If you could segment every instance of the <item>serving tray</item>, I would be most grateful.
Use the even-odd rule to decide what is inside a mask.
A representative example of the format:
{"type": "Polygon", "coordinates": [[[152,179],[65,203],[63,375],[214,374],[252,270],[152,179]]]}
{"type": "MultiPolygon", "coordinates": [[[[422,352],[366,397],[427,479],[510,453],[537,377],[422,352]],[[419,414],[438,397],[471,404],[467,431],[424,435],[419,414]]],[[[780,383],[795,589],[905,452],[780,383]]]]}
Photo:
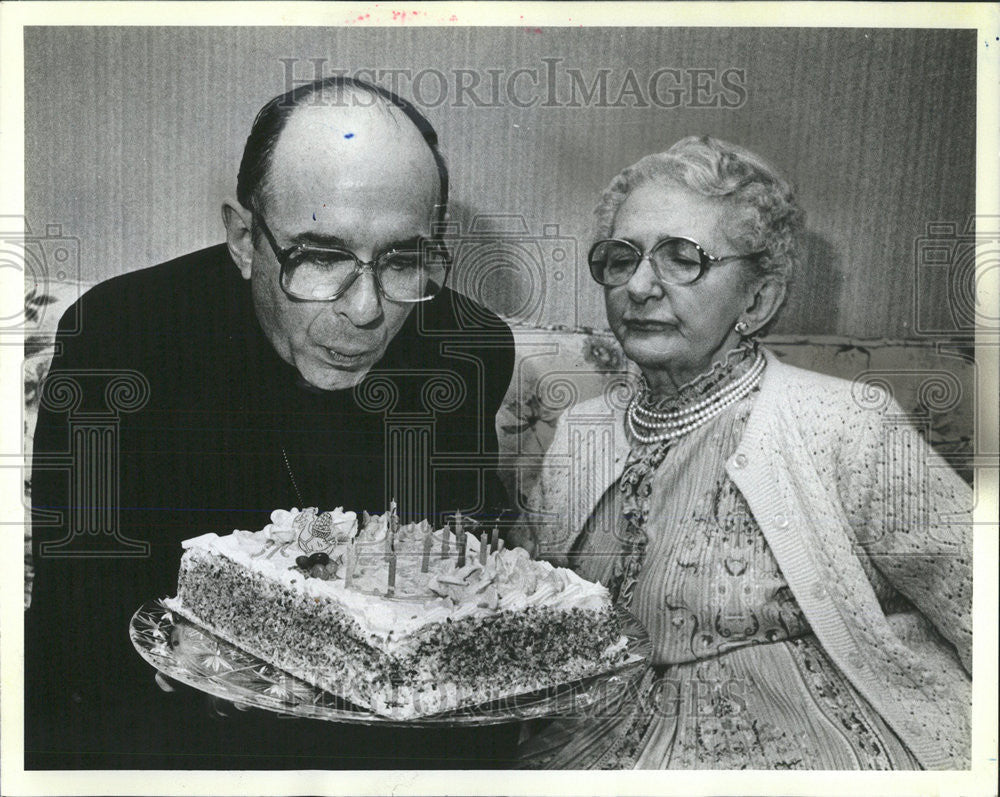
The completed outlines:
{"type": "Polygon", "coordinates": [[[178,682],[234,704],[238,709],[258,709],[281,714],[335,722],[406,727],[423,726],[478,726],[522,721],[535,718],[593,715],[612,708],[622,699],[631,683],[638,678],[651,651],[647,633],[633,616],[619,609],[623,632],[627,636],[626,660],[608,671],[534,692],[509,696],[483,704],[406,720],[381,716],[299,679],[216,636],[174,612],[158,600],[144,604],[133,615],[129,628],[131,640],[139,654],[161,673],[178,682]]]}

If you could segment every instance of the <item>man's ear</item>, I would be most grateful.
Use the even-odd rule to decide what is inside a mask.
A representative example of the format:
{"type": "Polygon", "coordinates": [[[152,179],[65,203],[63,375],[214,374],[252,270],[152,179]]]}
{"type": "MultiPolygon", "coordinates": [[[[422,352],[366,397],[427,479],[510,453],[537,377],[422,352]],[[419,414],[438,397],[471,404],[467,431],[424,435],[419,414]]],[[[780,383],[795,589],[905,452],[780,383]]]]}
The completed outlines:
{"type": "Polygon", "coordinates": [[[754,291],[750,296],[751,302],[740,318],[747,323],[748,328],[744,335],[749,336],[754,334],[764,327],[773,318],[784,302],[787,290],[784,281],[771,278],[765,278],[757,282],[754,291]]]}
{"type": "Polygon", "coordinates": [[[227,247],[231,257],[239,269],[243,278],[249,280],[251,276],[254,251],[254,245],[251,232],[252,214],[238,202],[227,198],[222,205],[222,212],[223,220],[226,231],[227,247]]]}

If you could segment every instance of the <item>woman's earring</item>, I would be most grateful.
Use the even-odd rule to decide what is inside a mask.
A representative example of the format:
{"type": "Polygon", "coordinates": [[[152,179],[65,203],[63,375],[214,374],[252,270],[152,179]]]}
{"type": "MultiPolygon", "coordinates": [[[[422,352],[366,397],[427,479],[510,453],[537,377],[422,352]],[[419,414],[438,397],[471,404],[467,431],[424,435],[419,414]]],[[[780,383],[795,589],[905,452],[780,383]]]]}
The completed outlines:
{"type": "Polygon", "coordinates": [[[742,320],[735,323],[735,331],[742,336],[745,335],[749,327],[748,323],[742,320]]]}

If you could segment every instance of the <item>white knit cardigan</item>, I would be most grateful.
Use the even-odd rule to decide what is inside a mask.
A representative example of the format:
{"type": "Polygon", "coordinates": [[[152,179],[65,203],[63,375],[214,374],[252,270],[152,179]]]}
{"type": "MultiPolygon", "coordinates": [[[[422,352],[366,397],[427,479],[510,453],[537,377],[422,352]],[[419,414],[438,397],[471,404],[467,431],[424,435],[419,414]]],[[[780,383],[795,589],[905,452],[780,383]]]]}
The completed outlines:
{"type": "MultiPolygon", "coordinates": [[[[969,767],[971,692],[971,490],[923,440],[895,402],[882,389],[788,366],[767,351],[767,368],[740,443],[726,464],[727,473],[745,498],[811,628],[831,659],[903,740],[925,769],[961,769],[969,767]],[[886,616],[879,599],[895,589],[911,602],[916,611],[886,616]]],[[[561,419],[524,517],[524,532],[532,535],[541,557],[566,565],[572,545],[608,490],[620,477],[629,449],[624,430],[624,391],[618,390],[571,407],[561,419]]],[[[614,501],[604,501],[600,524],[616,523],[614,501]]]]}

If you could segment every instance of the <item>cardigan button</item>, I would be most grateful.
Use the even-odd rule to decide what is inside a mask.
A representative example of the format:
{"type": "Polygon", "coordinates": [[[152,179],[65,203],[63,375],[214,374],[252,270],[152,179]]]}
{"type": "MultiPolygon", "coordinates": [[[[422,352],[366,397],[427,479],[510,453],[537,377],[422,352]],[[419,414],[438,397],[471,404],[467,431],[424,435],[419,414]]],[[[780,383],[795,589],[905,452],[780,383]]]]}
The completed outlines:
{"type": "Polygon", "coordinates": [[[734,467],[742,469],[747,465],[748,460],[745,454],[740,453],[735,456],[734,461],[734,467]]]}
{"type": "Polygon", "coordinates": [[[774,520],[775,524],[780,528],[787,528],[789,525],[789,521],[787,517],[783,514],[775,515],[774,520]]]}
{"type": "Polygon", "coordinates": [[[813,585],[811,592],[813,597],[817,599],[821,599],[825,598],[827,594],[827,590],[825,586],[821,583],[817,582],[817,583],[813,585]]]}

